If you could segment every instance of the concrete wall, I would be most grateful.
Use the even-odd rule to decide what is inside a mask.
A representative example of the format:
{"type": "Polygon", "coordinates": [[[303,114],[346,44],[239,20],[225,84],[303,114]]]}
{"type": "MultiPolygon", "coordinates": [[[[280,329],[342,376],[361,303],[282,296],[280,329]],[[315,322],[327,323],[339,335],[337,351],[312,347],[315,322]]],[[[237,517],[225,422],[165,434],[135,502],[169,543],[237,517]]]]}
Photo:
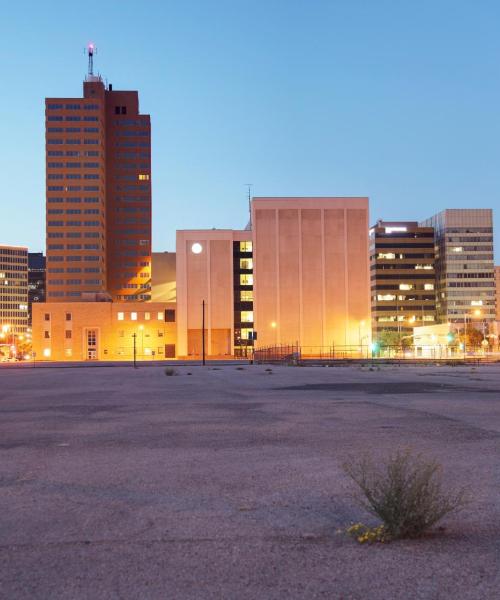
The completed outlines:
{"type": "Polygon", "coordinates": [[[366,344],[370,329],[369,259],[368,248],[368,198],[254,198],[252,204],[254,260],[255,329],[258,335],[257,347],[298,342],[304,347],[359,344],[362,337],[366,344]]]}

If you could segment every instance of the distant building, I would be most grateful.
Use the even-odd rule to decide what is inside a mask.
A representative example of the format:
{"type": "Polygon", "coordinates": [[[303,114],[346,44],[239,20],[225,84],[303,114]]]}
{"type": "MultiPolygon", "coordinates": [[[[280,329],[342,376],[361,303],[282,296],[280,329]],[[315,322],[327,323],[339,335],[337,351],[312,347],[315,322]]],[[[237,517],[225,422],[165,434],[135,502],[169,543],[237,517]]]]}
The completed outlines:
{"type": "Polygon", "coordinates": [[[46,142],[46,222],[47,244],[47,301],[52,302],[80,301],[106,292],[116,301],[146,301],[151,299],[151,131],[149,115],[140,114],[138,91],[113,91],[111,84],[106,88],[101,77],[93,74],[93,47],[89,45],[89,72],[83,84],[83,96],[75,98],[47,98],[45,108],[46,142]]]}
{"type": "Polygon", "coordinates": [[[493,258],[493,222],[491,209],[447,209],[420,223],[424,226],[434,227],[436,243],[436,279],[437,285],[436,304],[437,318],[440,323],[450,322],[456,324],[458,328],[466,322],[472,323],[479,328],[485,323],[491,323],[496,319],[495,298],[495,280],[493,258]]]}
{"type": "Polygon", "coordinates": [[[396,332],[402,336],[411,336],[414,327],[434,324],[436,317],[435,288],[436,284],[434,264],[435,260],[434,231],[433,227],[422,227],[416,222],[392,222],[379,220],[369,231],[370,249],[372,330],[375,338],[382,330],[396,332]]]}
{"type": "Polygon", "coordinates": [[[496,309],[496,321],[500,322],[500,266],[495,266],[494,269],[495,277],[496,309]]]}
{"type": "Polygon", "coordinates": [[[45,302],[46,298],[46,259],[42,252],[37,253],[28,253],[28,324],[32,325],[32,304],[35,302],[45,302]]]}
{"type": "Polygon", "coordinates": [[[0,245],[0,345],[6,344],[15,345],[17,337],[26,335],[28,324],[28,249],[23,247],[0,245]]]}
{"type": "Polygon", "coordinates": [[[151,296],[151,301],[156,302],[176,302],[176,252],[152,252],[151,296]]]}

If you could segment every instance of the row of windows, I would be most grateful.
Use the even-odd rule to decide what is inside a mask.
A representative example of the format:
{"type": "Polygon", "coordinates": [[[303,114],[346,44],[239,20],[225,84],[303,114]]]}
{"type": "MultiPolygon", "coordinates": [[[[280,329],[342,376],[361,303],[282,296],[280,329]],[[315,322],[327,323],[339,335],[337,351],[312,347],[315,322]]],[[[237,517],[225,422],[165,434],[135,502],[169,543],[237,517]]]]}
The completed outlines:
{"type": "MultiPolygon", "coordinates": [[[[82,203],[82,197],[70,197],[66,198],[60,197],[48,197],[47,200],[48,203],[82,203]]],[[[84,197],[83,200],[84,203],[99,203],[99,197],[84,197]]]]}
{"type": "MultiPolygon", "coordinates": [[[[47,110],[59,110],[63,109],[68,110],[82,110],[82,104],[72,103],[68,103],[64,104],[60,103],[47,103],[47,110]]],[[[98,110],[100,105],[96,104],[83,104],[83,109],[86,110],[98,110]]]]}
{"type": "MultiPolygon", "coordinates": [[[[81,139],[69,138],[64,140],[61,138],[48,138],[45,142],[49,145],[64,145],[62,144],[71,145],[81,145],[82,143],[81,139]]],[[[99,139],[86,138],[82,141],[84,145],[99,145],[99,139]]]]}
{"type": "Polygon", "coordinates": [[[83,118],[79,115],[67,115],[63,117],[63,115],[47,115],[47,121],[52,122],[59,122],[63,120],[73,122],[78,122],[83,120],[85,122],[96,122],[100,119],[96,116],[92,116],[88,115],[83,116],[83,118]]]}
{"type": "Polygon", "coordinates": [[[61,227],[65,226],[72,227],[78,227],[83,226],[96,227],[101,225],[100,221],[76,221],[70,220],[66,221],[62,221],[56,220],[58,221],[48,221],[47,224],[50,227],[61,227]]]}
{"type": "Polygon", "coordinates": [[[99,186],[82,186],[68,186],[49,186],[47,187],[48,191],[67,191],[71,192],[82,191],[99,191],[99,186]]]}
{"type": "Polygon", "coordinates": [[[48,209],[48,214],[98,214],[100,213],[99,209],[98,209],[92,208],[94,209],[65,209],[67,210],[59,209],[48,209]]]}
{"type": "MultiPolygon", "coordinates": [[[[82,132],[82,127],[65,127],[67,128],[59,127],[48,127],[47,130],[50,133],[61,133],[63,132],[78,133],[82,132]]],[[[83,132],[88,133],[98,133],[100,128],[96,127],[84,127],[83,132]]]]}
{"type": "Polygon", "coordinates": [[[68,150],[64,151],[54,150],[49,150],[47,153],[48,156],[53,157],[66,156],[77,157],[81,156],[88,157],[98,157],[100,152],[96,150],[80,151],[72,151],[68,150]]]}
{"type": "Polygon", "coordinates": [[[73,238],[73,239],[82,237],[87,238],[98,238],[102,235],[98,232],[85,232],[83,236],[81,232],[66,232],[65,236],[63,232],[48,232],[48,238],[53,239],[60,239],[65,237],[68,238],[73,238]]]}
{"type": "MultiPolygon", "coordinates": [[[[175,309],[167,309],[164,311],[160,311],[156,313],[156,319],[159,321],[171,322],[175,322],[175,309]]],[[[133,311],[128,314],[128,319],[132,321],[136,321],[141,320],[148,321],[152,319],[152,313],[148,312],[140,313],[133,311]],[[142,314],[142,320],[140,317],[142,314]]],[[[127,316],[125,312],[117,312],[117,320],[122,321],[126,320],[127,316]]]]}
{"type": "Polygon", "coordinates": [[[95,173],[88,174],[86,173],[82,175],[78,173],[70,173],[66,174],[54,173],[49,173],[46,177],[50,180],[64,179],[66,176],[66,179],[99,179],[99,174],[93,174],[95,173]]]}
{"type": "Polygon", "coordinates": [[[48,250],[61,250],[65,249],[72,250],[99,250],[101,247],[97,244],[67,244],[66,246],[63,244],[48,244],[48,250]]]}
{"type": "Polygon", "coordinates": [[[47,262],[64,262],[65,260],[68,262],[79,262],[83,261],[92,262],[100,261],[102,257],[94,255],[90,255],[82,256],[76,255],[62,256],[57,255],[53,256],[47,256],[47,262]]]}
{"type": "Polygon", "coordinates": [[[49,268],[48,271],[50,274],[67,273],[99,273],[103,270],[97,267],[87,267],[83,269],[78,267],[70,267],[65,270],[64,268],[49,268]]]}
{"type": "MultiPolygon", "coordinates": [[[[68,168],[81,168],[82,166],[82,162],[66,162],[65,164],[62,162],[48,162],[48,168],[64,168],[65,165],[67,169],[68,168]]],[[[84,168],[99,168],[100,164],[97,162],[85,162],[83,165],[84,168]]]]}

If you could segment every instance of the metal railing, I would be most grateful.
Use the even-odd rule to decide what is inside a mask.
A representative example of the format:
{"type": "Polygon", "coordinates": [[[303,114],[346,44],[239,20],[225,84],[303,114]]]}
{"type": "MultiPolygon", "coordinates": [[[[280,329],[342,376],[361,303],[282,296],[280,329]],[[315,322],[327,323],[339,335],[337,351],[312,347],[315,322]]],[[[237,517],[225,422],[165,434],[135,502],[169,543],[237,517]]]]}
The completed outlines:
{"type": "Polygon", "coordinates": [[[303,346],[296,344],[287,345],[283,344],[260,348],[256,348],[253,353],[254,362],[258,363],[279,362],[291,364],[297,364],[301,361],[310,360],[332,361],[341,360],[388,360],[443,361],[447,360],[456,361],[500,361],[500,353],[487,350],[480,347],[468,348],[466,352],[455,346],[440,345],[428,346],[410,346],[394,345],[381,347],[376,344],[370,345],[303,346]]]}

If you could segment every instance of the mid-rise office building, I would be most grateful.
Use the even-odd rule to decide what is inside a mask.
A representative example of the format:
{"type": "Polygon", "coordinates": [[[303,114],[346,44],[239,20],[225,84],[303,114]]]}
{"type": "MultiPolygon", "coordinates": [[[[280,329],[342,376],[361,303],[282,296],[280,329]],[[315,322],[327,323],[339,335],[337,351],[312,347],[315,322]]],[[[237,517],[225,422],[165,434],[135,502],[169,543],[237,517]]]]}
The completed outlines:
{"type": "Polygon", "coordinates": [[[370,249],[371,297],[372,323],[374,338],[383,331],[397,332],[402,336],[411,336],[414,327],[433,324],[435,320],[436,307],[435,294],[435,257],[434,228],[428,226],[422,227],[416,222],[391,222],[379,220],[369,231],[370,249]]]}
{"type": "Polygon", "coordinates": [[[45,302],[46,296],[46,259],[43,253],[30,253],[28,255],[28,324],[32,325],[32,304],[38,302],[45,302]]]}
{"type": "Polygon", "coordinates": [[[24,336],[28,326],[28,249],[23,247],[0,245],[0,342],[14,344],[16,336],[24,336]]]}
{"type": "Polygon", "coordinates": [[[118,301],[150,301],[151,257],[151,162],[150,117],[139,112],[138,91],[114,91],[111,84],[106,87],[101,77],[93,74],[93,48],[89,45],[89,73],[83,82],[83,97],[47,98],[45,107],[46,129],[46,234],[47,260],[47,299],[51,302],[81,301],[105,294],[118,301]]]}
{"type": "Polygon", "coordinates": [[[500,323],[500,266],[495,266],[494,268],[495,280],[495,288],[496,308],[496,321],[500,323]]]}
{"type": "Polygon", "coordinates": [[[493,257],[493,222],[491,209],[447,209],[422,222],[423,226],[433,227],[435,231],[436,249],[436,304],[437,318],[440,323],[448,322],[460,325],[467,321],[481,327],[483,323],[489,323],[495,320],[495,281],[493,257]]]}

